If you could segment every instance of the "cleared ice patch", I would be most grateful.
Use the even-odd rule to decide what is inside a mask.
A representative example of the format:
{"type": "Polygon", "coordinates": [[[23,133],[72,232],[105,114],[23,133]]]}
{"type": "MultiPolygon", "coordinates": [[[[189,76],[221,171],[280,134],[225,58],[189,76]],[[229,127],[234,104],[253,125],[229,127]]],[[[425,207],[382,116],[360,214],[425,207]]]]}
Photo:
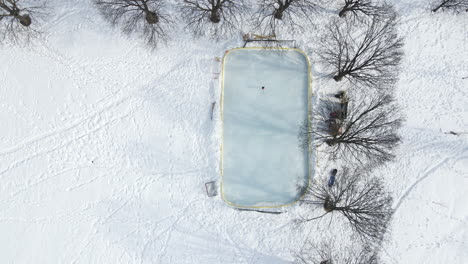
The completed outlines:
{"type": "Polygon", "coordinates": [[[278,206],[289,204],[297,200],[301,194],[301,190],[308,182],[309,177],[308,160],[308,152],[300,147],[298,141],[298,132],[301,125],[307,117],[309,92],[309,69],[308,60],[305,54],[299,50],[293,49],[280,50],[276,49],[237,49],[229,51],[225,56],[223,63],[223,91],[222,100],[223,118],[222,197],[228,203],[235,206],[249,207],[278,206]]]}

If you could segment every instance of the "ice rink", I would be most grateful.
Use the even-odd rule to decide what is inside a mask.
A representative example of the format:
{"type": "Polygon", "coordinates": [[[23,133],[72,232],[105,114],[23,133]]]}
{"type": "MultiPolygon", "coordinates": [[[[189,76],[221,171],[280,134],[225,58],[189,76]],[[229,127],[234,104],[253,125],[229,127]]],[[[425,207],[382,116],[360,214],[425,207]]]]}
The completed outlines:
{"type": "Polygon", "coordinates": [[[225,56],[223,64],[223,107],[223,148],[222,157],[223,180],[222,185],[223,199],[231,205],[249,207],[278,206],[291,203],[299,198],[301,187],[307,185],[309,177],[308,161],[308,151],[301,148],[298,141],[298,135],[301,124],[307,119],[309,91],[309,70],[308,59],[300,50],[290,49],[236,49],[228,52],[225,56]]]}

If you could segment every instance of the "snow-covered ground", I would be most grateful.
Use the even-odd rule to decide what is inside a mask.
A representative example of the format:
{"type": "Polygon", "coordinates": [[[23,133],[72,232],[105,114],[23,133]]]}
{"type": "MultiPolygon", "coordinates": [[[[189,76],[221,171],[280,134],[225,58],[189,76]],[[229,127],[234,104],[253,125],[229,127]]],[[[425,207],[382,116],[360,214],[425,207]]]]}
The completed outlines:
{"type": "MultiPolygon", "coordinates": [[[[282,215],[274,215],[235,211],[218,197],[206,197],[204,182],[220,179],[221,122],[218,105],[211,121],[211,102],[218,101],[221,89],[213,78],[219,71],[213,58],[223,56],[224,51],[242,45],[239,37],[218,42],[204,38],[193,40],[176,26],[170,33],[172,39],[152,53],[134,39],[125,37],[102,20],[88,1],[53,0],[54,11],[44,26],[45,39],[37,41],[27,48],[0,46],[0,166],[0,259],[3,263],[290,263],[307,236],[316,240],[326,236],[340,237],[341,228],[325,231],[329,221],[314,222],[299,227],[290,222],[306,212],[299,206],[286,207],[282,215]]],[[[399,31],[405,38],[405,56],[396,95],[407,117],[407,121],[401,132],[403,139],[396,161],[376,172],[384,175],[395,198],[395,214],[390,237],[383,250],[383,259],[389,263],[468,263],[468,134],[455,136],[443,132],[468,132],[468,113],[467,68],[468,46],[467,14],[431,14],[426,0],[394,0],[394,4],[401,17],[399,31]]],[[[310,28],[306,34],[295,37],[312,58],[313,75],[318,76],[320,69],[313,60],[314,42],[321,29],[310,28]]],[[[319,97],[332,81],[314,77],[313,88],[319,97]]],[[[324,14],[320,19],[324,24],[330,17],[324,14]]]]}
{"type": "Polygon", "coordinates": [[[222,198],[229,203],[239,206],[279,206],[289,204],[299,199],[299,195],[308,183],[309,179],[308,151],[298,144],[298,132],[303,122],[307,120],[309,92],[309,66],[307,57],[300,51],[296,50],[235,49],[228,52],[224,58],[222,85],[223,89],[222,102],[223,135],[222,142],[222,198]]]}

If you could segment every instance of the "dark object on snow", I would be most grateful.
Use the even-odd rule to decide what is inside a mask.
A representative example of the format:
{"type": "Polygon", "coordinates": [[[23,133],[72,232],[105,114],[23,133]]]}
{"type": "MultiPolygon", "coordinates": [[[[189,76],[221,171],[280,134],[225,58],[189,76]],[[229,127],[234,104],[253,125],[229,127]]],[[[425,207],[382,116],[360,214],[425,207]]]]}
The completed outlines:
{"type": "Polygon", "coordinates": [[[445,134],[449,134],[458,136],[464,134],[468,134],[468,132],[458,132],[450,131],[448,132],[443,133],[445,134]]]}
{"type": "Polygon", "coordinates": [[[217,192],[216,185],[215,181],[211,181],[206,183],[205,182],[205,186],[208,197],[212,197],[217,195],[217,192]]]}
{"type": "MultiPolygon", "coordinates": [[[[325,122],[327,123],[328,127],[328,131],[330,135],[335,137],[341,135],[343,131],[344,120],[348,117],[348,102],[349,100],[347,96],[345,91],[340,91],[333,96],[341,101],[336,105],[338,106],[333,106],[332,110],[329,114],[328,118],[325,122]]],[[[326,143],[331,146],[327,141],[326,143]]]]}
{"type": "Polygon", "coordinates": [[[339,113],[337,112],[331,112],[329,117],[335,119],[339,117],[339,113]]]}
{"type": "Polygon", "coordinates": [[[330,112],[330,117],[326,122],[328,126],[328,133],[333,136],[338,136],[343,133],[342,128],[342,121],[337,118],[332,116],[338,116],[339,114],[340,113],[333,112],[331,114],[330,112]]]}
{"type": "Polygon", "coordinates": [[[331,170],[330,176],[328,182],[328,187],[332,187],[334,184],[336,178],[337,170],[338,169],[335,169],[331,170]]]}
{"type": "Polygon", "coordinates": [[[339,112],[338,110],[330,113],[330,118],[336,118],[341,120],[342,121],[347,118],[348,108],[348,102],[349,100],[347,96],[345,91],[339,91],[338,93],[334,95],[335,98],[340,99],[339,108],[340,106],[339,112]]]}
{"type": "Polygon", "coordinates": [[[211,120],[213,120],[214,109],[215,107],[216,102],[212,102],[211,109],[211,120]]]}
{"type": "Polygon", "coordinates": [[[348,99],[345,94],[341,99],[340,106],[340,119],[343,120],[347,118],[348,110],[348,99]]]}
{"type": "Polygon", "coordinates": [[[260,88],[263,90],[266,88],[263,86],[260,88]]]}
{"type": "Polygon", "coordinates": [[[338,93],[334,95],[335,97],[336,98],[341,99],[345,96],[346,92],[344,91],[339,91],[338,93]]]}

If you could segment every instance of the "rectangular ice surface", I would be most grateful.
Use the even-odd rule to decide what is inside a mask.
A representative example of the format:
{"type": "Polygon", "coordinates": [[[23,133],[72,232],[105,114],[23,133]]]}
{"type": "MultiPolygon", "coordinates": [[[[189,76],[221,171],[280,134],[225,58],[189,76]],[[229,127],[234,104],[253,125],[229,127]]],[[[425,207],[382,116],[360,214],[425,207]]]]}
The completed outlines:
{"type": "Polygon", "coordinates": [[[237,49],[229,51],[225,56],[223,63],[223,84],[222,102],[223,124],[222,169],[223,178],[222,183],[222,197],[228,203],[235,206],[251,207],[274,206],[286,205],[295,201],[300,197],[300,188],[308,184],[309,175],[308,164],[308,151],[300,148],[298,138],[299,128],[307,118],[309,91],[309,69],[308,60],[305,54],[299,50],[291,49],[237,49]]]}

